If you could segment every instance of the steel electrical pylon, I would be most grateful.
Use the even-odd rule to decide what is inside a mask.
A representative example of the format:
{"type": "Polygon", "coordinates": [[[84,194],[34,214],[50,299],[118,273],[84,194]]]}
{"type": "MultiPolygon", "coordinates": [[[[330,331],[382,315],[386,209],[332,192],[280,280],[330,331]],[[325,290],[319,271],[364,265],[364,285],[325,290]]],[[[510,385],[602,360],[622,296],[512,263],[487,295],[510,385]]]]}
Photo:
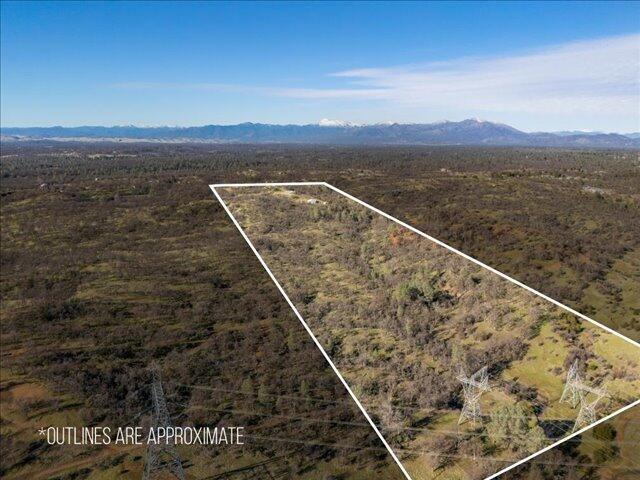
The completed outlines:
{"type": "Polygon", "coordinates": [[[579,373],[579,367],[578,360],[575,360],[572,364],[568,372],[560,402],[565,402],[570,404],[574,409],[580,401],[580,389],[581,381],[579,373]]]}
{"type": "Polygon", "coordinates": [[[564,389],[560,401],[568,403],[575,409],[579,404],[580,408],[573,427],[574,432],[597,421],[596,411],[599,401],[606,396],[606,392],[601,389],[593,388],[585,384],[581,378],[579,372],[579,365],[578,360],[575,360],[568,371],[564,389]]]}
{"type": "Polygon", "coordinates": [[[480,398],[482,394],[490,389],[488,381],[488,372],[487,367],[483,367],[468,378],[462,368],[457,378],[461,382],[463,387],[464,403],[459,419],[458,424],[461,424],[470,419],[475,425],[475,422],[481,420],[480,398]]]}
{"type": "Polygon", "coordinates": [[[580,409],[577,416],[573,429],[574,432],[597,421],[596,411],[597,405],[601,399],[606,396],[606,392],[603,390],[589,387],[581,383],[579,386],[580,409]],[[586,398],[590,395],[590,399],[586,398]]]}
{"type": "MultiPolygon", "coordinates": [[[[166,478],[168,475],[181,480],[185,480],[184,471],[174,443],[168,440],[166,443],[148,444],[147,448],[145,466],[143,476],[143,480],[150,480],[154,478],[166,478]]],[[[166,428],[171,426],[171,420],[166,403],[161,381],[160,371],[158,366],[154,364],[150,368],[152,375],[151,391],[154,411],[152,428],[156,429],[162,427],[166,428]]]]}

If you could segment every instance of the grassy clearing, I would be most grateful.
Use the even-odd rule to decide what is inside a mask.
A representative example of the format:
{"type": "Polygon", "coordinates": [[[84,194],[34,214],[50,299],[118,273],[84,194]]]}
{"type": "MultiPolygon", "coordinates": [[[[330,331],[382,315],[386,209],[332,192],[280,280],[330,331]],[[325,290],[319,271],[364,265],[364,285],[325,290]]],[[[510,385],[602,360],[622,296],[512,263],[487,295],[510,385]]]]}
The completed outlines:
{"type": "Polygon", "coordinates": [[[556,401],[560,398],[564,385],[562,372],[564,371],[564,362],[568,354],[568,345],[554,333],[551,323],[546,323],[541,327],[540,334],[530,342],[530,345],[523,359],[513,362],[505,372],[505,378],[523,382],[534,387],[545,398],[551,401],[556,401]]]}

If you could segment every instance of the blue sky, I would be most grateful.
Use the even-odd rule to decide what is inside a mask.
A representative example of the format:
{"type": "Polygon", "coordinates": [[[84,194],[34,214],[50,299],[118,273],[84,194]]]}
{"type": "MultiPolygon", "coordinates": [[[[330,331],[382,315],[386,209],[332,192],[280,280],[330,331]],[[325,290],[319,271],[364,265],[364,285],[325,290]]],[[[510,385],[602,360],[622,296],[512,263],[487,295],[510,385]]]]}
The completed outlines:
{"type": "Polygon", "coordinates": [[[3,126],[94,125],[175,125],[232,124],[246,121],[274,123],[314,123],[325,117],[358,123],[395,122],[428,122],[476,117],[510,124],[527,131],[577,129],[627,132],[639,130],[640,3],[297,3],[21,3],[1,2],[1,120],[3,126]]]}

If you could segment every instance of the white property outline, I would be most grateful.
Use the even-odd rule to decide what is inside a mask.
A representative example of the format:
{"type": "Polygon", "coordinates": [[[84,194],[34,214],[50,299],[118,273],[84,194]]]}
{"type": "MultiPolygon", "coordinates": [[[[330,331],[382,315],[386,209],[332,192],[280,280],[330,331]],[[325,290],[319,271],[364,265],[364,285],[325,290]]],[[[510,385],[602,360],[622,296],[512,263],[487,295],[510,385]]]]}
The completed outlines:
{"type": "MultiPolygon", "coordinates": [[[[367,203],[349,194],[326,182],[267,182],[263,183],[225,183],[208,185],[267,273],[289,305],[346,389],[407,479],[412,480],[405,468],[370,417],[316,337],[268,266],[234,216],[215,188],[304,186],[321,186],[326,187],[367,208],[425,238],[449,250],[536,295],[626,341],[640,349],[639,343],[600,323],[548,296],[462,252],[367,203]]],[[[631,408],[640,404],[640,398],[630,404],[567,436],[507,467],[485,478],[485,480],[490,480],[524,463],[610,419],[631,408]]]]}

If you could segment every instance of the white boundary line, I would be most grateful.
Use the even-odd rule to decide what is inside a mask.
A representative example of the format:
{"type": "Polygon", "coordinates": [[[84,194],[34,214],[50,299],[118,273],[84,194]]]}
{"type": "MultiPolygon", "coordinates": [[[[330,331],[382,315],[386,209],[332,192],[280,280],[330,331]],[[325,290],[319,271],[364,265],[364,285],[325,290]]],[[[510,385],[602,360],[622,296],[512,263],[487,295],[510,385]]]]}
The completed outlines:
{"type": "Polygon", "coordinates": [[[237,221],[213,185],[209,185],[214,194],[223,207],[226,212],[249,246],[258,259],[269,276],[302,324],[305,329],[325,358],[348,392],[386,448],[404,475],[408,480],[412,480],[405,468],[378,429],[364,408],[330,358],[318,340],[280,284],[237,221]]]}
{"type": "Polygon", "coordinates": [[[559,445],[574,437],[575,437],[608,420],[627,410],[640,404],[640,399],[630,404],[587,426],[563,438],[535,453],[491,475],[485,478],[485,480],[490,480],[534,458],[559,445]]]}
{"type": "MultiPolygon", "coordinates": [[[[258,187],[297,186],[324,186],[352,200],[423,237],[447,249],[521,287],[573,314],[640,348],[639,343],[600,323],[548,296],[462,252],[367,203],[326,182],[283,182],[279,183],[238,183],[216,184],[209,185],[214,194],[277,287],[345,387],[408,480],[412,480],[402,464],[371,419],[338,370],[301,315],[250,240],[221,197],[215,188],[258,187]]],[[[514,468],[575,437],[631,408],[640,404],[640,399],[575,432],[531,455],[489,476],[484,480],[490,480],[514,468]]]]}
{"type": "Polygon", "coordinates": [[[599,327],[640,348],[640,343],[637,342],[571,308],[552,298],[495,269],[472,257],[427,234],[381,210],[349,194],[326,182],[284,182],[282,183],[250,183],[228,184],[218,184],[210,185],[210,188],[215,192],[214,188],[251,187],[297,186],[324,186],[352,200],[423,237],[447,249],[521,287],[550,302],[575,315],[599,327]]]}

